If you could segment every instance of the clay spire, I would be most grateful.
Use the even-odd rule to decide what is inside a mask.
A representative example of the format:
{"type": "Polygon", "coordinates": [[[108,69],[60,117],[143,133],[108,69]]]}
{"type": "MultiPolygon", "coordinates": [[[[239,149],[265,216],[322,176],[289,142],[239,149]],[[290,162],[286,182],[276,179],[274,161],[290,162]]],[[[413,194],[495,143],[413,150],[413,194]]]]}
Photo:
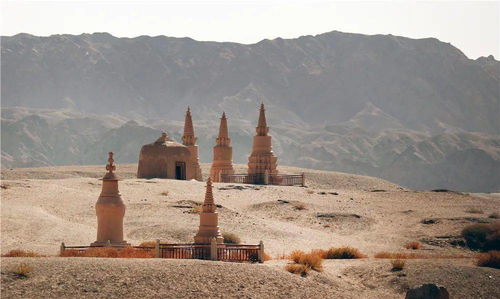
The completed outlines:
{"type": "Polygon", "coordinates": [[[234,174],[234,171],[232,163],[232,147],[230,146],[231,140],[229,137],[227,121],[226,116],[224,111],[220,120],[219,134],[216,140],[216,144],[213,149],[213,160],[210,172],[210,176],[213,182],[221,182],[221,174],[234,174]]]}
{"type": "Polygon", "coordinates": [[[206,187],[206,191],[205,198],[200,215],[200,223],[198,232],[194,238],[196,244],[205,243],[210,243],[213,238],[215,238],[217,243],[223,243],[223,238],[220,232],[218,224],[218,214],[216,211],[216,204],[215,206],[212,190],[212,182],[210,178],[208,178],[206,187]]]}
{"type": "Polygon", "coordinates": [[[230,144],[230,140],[228,132],[227,119],[225,113],[224,111],[220,120],[219,134],[217,139],[216,140],[217,145],[222,146],[227,146],[230,144]]]}
{"type": "Polygon", "coordinates": [[[267,122],[266,120],[264,104],[262,103],[261,102],[259,118],[258,122],[258,126],[256,127],[256,131],[258,136],[267,136],[269,129],[267,126],[267,122]]]}
{"type": "Polygon", "coordinates": [[[107,173],[103,177],[102,191],[95,206],[98,224],[97,235],[97,240],[90,246],[105,246],[106,244],[110,244],[114,246],[124,246],[129,245],[123,238],[123,220],[125,213],[125,208],[118,189],[118,179],[114,172],[116,168],[114,164],[113,153],[109,151],[108,158],[108,163],[106,166],[107,173]]]}
{"type": "Polygon", "coordinates": [[[183,145],[187,147],[190,152],[190,156],[189,160],[190,167],[193,171],[192,178],[201,181],[202,179],[201,168],[199,164],[198,150],[198,146],[195,144],[197,140],[195,136],[194,129],[190,107],[188,107],[186,112],[184,129],[184,133],[182,137],[182,141],[183,145]]]}
{"type": "Polygon", "coordinates": [[[185,117],[184,133],[182,137],[183,144],[187,146],[194,145],[196,141],[192,119],[190,107],[188,107],[185,117]]]}

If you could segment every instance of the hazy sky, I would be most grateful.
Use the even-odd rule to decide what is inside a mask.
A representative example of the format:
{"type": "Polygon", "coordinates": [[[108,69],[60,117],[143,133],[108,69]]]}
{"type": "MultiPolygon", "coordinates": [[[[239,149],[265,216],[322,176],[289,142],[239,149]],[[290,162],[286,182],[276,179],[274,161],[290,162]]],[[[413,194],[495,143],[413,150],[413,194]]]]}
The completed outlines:
{"type": "Polygon", "coordinates": [[[188,36],[197,40],[228,41],[244,43],[255,43],[265,38],[272,39],[277,37],[294,38],[303,35],[313,35],[335,30],[346,32],[370,34],[390,34],[416,38],[435,37],[445,42],[449,42],[460,49],[471,59],[492,54],[498,59],[499,55],[500,32],[499,23],[500,7],[499,2],[452,2],[448,1],[418,2],[410,1],[370,2],[292,1],[179,1],[11,1],[1,0],[1,35],[12,35],[22,32],[45,36],[53,34],[67,33],[74,34],[98,32],[107,32],[120,37],[132,37],[142,35],[162,35],[180,37],[188,36]]]}

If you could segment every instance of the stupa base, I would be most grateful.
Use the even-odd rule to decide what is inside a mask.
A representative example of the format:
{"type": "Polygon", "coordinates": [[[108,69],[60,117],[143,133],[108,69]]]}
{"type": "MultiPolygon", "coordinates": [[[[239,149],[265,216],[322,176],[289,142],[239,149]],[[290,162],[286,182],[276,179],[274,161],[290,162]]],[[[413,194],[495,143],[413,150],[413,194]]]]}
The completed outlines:
{"type": "Polygon", "coordinates": [[[99,241],[96,241],[90,244],[91,247],[105,247],[111,245],[109,246],[116,247],[123,247],[130,246],[131,244],[125,241],[117,242],[111,242],[111,243],[99,241]]]}

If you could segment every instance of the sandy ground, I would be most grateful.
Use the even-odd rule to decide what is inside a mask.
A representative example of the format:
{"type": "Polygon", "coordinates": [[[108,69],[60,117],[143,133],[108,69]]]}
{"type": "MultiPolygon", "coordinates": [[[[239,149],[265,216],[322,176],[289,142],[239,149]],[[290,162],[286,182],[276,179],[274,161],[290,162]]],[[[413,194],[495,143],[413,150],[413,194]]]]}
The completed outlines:
{"type": "MultiPolygon", "coordinates": [[[[304,250],[346,245],[355,247],[371,257],[378,251],[410,252],[402,247],[409,241],[419,240],[424,243],[422,254],[455,254],[474,256],[471,252],[453,243],[458,240],[461,229],[468,224],[493,221],[487,215],[499,211],[500,201],[498,194],[465,194],[450,192],[412,191],[381,179],[340,173],[281,167],[280,172],[306,172],[308,187],[251,186],[214,183],[215,202],[223,207],[218,209],[221,231],[236,233],[246,244],[256,244],[262,239],[268,254],[274,256],[298,249],[304,250]],[[479,209],[483,213],[470,213],[471,208],[479,209]],[[302,203],[306,209],[296,209],[302,203]]],[[[36,297],[28,290],[29,282],[42,285],[52,271],[60,272],[65,269],[77,273],[80,268],[97,269],[109,264],[110,269],[135,269],[131,273],[147,273],[149,266],[155,281],[168,276],[170,271],[177,271],[173,277],[189,277],[180,270],[203,273],[213,267],[222,267],[220,280],[232,286],[221,289],[230,297],[238,295],[255,298],[280,297],[306,298],[342,295],[349,298],[363,297],[368,298],[384,296],[391,298],[400,298],[403,289],[429,279],[459,290],[460,298],[492,298],[500,296],[498,284],[499,270],[474,267],[471,259],[409,261],[405,276],[390,271],[389,261],[370,258],[359,261],[327,261],[324,273],[305,278],[293,276],[283,270],[286,261],[271,261],[261,265],[249,265],[192,261],[156,261],[107,260],[102,264],[92,259],[72,259],[28,259],[37,268],[35,276],[26,280],[12,278],[7,274],[2,275],[2,292],[10,297],[36,297]],[[248,276],[260,276],[270,284],[256,289],[257,282],[247,282],[253,286],[245,291],[235,289],[235,285],[246,281],[244,276],[230,280],[231,274],[241,268],[245,271],[263,271],[248,276]],[[472,293],[468,288],[480,286],[486,293],[472,293]],[[307,293],[301,283],[305,282],[309,285],[307,293]]],[[[1,212],[2,253],[15,248],[29,249],[48,254],[56,254],[60,243],[64,241],[68,245],[87,245],[95,240],[96,224],[94,205],[100,193],[101,183],[98,179],[104,174],[104,166],[65,166],[60,167],[15,169],[2,171],[1,212]]],[[[192,242],[200,218],[190,208],[203,201],[205,186],[204,182],[153,179],[147,180],[133,178],[137,165],[117,165],[117,174],[124,179],[120,183],[120,190],[127,209],[125,219],[126,240],[133,244],[158,238],[170,242],[192,242]]],[[[215,286],[211,284],[205,289],[197,289],[196,294],[183,290],[183,297],[202,297],[215,286]]],[[[105,285],[99,285],[96,293],[85,293],[92,296],[106,297],[105,285]]],[[[60,294],[64,297],[74,297],[82,294],[80,288],[60,294]]],[[[22,259],[2,259],[2,272],[7,267],[22,259]]],[[[174,290],[162,289],[165,295],[173,294],[174,290]]],[[[139,290],[147,287],[147,282],[141,281],[139,290]]],[[[202,165],[205,178],[209,165],[202,165]]],[[[88,274],[84,279],[95,280],[95,276],[88,274]]],[[[110,273],[101,280],[113,280],[110,273]]],[[[127,274],[128,279],[141,279],[127,274]]],[[[244,166],[239,165],[239,171],[243,172],[244,166]]],[[[187,288],[179,283],[178,288],[187,288]]]]}

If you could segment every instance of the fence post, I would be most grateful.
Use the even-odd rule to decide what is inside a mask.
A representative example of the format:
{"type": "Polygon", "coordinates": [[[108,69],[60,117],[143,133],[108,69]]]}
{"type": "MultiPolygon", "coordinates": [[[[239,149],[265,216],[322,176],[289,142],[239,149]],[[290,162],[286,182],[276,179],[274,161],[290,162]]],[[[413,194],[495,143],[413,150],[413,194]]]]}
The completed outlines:
{"type": "Polygon", "coordinates": [[[213,260],[218,260],[217,253],[217,243],[215,238],[213,238],[211,239],[210,248],[210,259],[213,260]]]}
{"type": "Polygon", "coordinates": [[[223,182],[222,179],[222,171],[223,170],[219,171],[217,175],[218,179],[218,182],[223,182]]]}
{"type": "Polygon", "coordinates": [[[60,246],[60,255],[62,255],[65,250],[65,244],[63,241],[60,246]]]}
{"type": "Polygon", "coordinates": [[[259,263],[263,263],[264,261],[264,245],[262,239],[259,244],[258,257],[258,259],[259,263]]]}
{"type": "Polygon", "coordinates": [[[266,169],[264,173],[264,183],[265,185],[269,185],[269,171],[266,169]]]}
{"type": "Polygon", "coordinates": [[[155,258],[160,258],[160,240],[158,239],[156,239],[155,248],[155,258]]]}
{"type": "Polygon", "coordinates": [[[306,173],[302,172],[302,187],[303,187],[307,186],[305,184],[305,174],[306,173]]]}

